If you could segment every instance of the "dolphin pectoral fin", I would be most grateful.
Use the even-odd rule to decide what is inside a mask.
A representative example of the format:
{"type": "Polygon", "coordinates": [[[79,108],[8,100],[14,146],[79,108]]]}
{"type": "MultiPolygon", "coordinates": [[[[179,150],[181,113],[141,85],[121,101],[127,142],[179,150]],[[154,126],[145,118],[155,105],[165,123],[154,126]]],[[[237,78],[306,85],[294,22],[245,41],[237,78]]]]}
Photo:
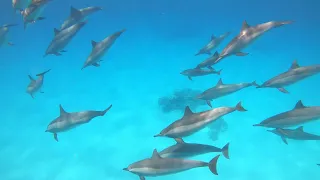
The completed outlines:
{"type": "Polygon", "coordinates": [[[281,138],[284,143],[288,145],[288,143],[285,137],[282,136],[281,138]]]}
{"type": "Polygon", "coordinates": [[[143,176],[139,176],[140,178],[140,180],[145,180],[145,177],[143,176]]]}
{"type": "Polygon", "coordinates": [[[192,81],[192,77],[190,76],[188,76],[188,79],[192,81]]]}
{"type": "Polygon", "coordinates": [[[58,137],[57,133],[52,134],[54,135],[54,139],[58,142],[58,137]]]}
{"type": "Polygon", "coordinates": [[[246,56],[250,53],[238,52],[234,54],[237,56],[246,56]]]}
{"type": "Polygon", "coordinates": [[[34,99],[34,98],[33,94],[30,94],[33,99],[34,99]]]}
{"type": "Polygon", "coordinates": [[[62,54],[58,52],[57,52],[55,53],[54,54],[54,55],[59,56],[63,55],[62,54]]]}
{"type": "Polygon", "coordinates": [[[206,102],[212,109],[212,105],[210,100],[207,100],[206,102]]]}
{"type": "Polygon", "coordinates": [[[96,63],[91,64],[96,67],[100,67],[100,64],[96,63]]]}
{"type": "Polygon", "coordinates": [[[290,94],[289,93],[286,89],[282,88],[276,88],[281,92],[286,94],[290,94]]]}
{"type": "Polygon", "coordinates": [[[68,52],[66,50],[63,50],[59,51],[63,53],[64,52],[68,52]]]}

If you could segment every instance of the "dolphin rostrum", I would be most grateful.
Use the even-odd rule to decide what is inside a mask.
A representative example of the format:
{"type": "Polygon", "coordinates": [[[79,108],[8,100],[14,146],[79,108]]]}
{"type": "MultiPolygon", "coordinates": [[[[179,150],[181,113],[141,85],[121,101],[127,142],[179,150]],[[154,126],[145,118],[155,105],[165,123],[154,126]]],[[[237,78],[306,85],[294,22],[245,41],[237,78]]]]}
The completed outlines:
{"type": "Polygon", "coordinates": [[[44,75],[52,69],[50,69],[42,73],[35,75],[39,77],[35,80],[31,75],[28,75],[28,76],[30,80],[30,82],[27,88],[27,93],[31,95],[32,98],[34,98],[34,93],[38,92],[40,89],[40,93],[44,93],[41,90],[41,88],[43,84],[44,79],[44,75]]]}
{"type": "Polygon", "coordinates": [[[293,109],[276,115],[269,118],[263,121],[258,124],[252,125],[255,126],[259,126],[273,128],[283,128],[290,127],[314,121],[320,118],[320,106],[313,106],[309,107],[305,106],[304,105],[301,100],[299,100],[293,109]]]}
{"type": "Polygon", "coordinates": [[[305,66],[301,67],[299,65],[296,60],[294,60],[290,68],[285,72],[280,74],[265,82],[260,86],[257,86],[257,88],[276,88],[280,91],[284,93],[290,93],[283,87],[291,85],[301,80],[319,73],[320,71],[320,65],[305,66]]]}
{"type": "Polygon", "coordinates": [[[189,143],[183,142],[185,141],[181,138],[175,138],[176,144],[169,147],[159,152],[159,155],[163,158],[186,158],[195,156],[212,152],[222,152],[223,155],[228,159],[229,159],[229,143],[225,145],[222,149],[217,147],[203,144],[189,143]]]}
{"type": "Polygon", "coordinates": [[[233,112],[236,111],[246,111],[242,106],[240,101],[236,106],[237,107],[220,107],[205,111],[197,113],[195,113],[190,110],[189,106],[186,107],[185,110],[184,114],[182,118],[174,122],[164,129],[158,134],[153,137],[157,137],[181,138],[189,136],[199,131],[223,116],[233,112]]]}
{"type": "Polygon", "coordinates": [[[224,39],[228,36],[229,36],[230,32],[228,32],[224,34],[219,36],[220,37],[216,37],[213,35],[212,34],[211,39],[209,43],[201,49],[199,51],[195,56],[202,54],[209,54],[209,55],[211,54],[211,50],[212,50],[218,47],[224,39]]]}
{"type": "Polygon", "coordinates": [[[196,66],[198,68],[203,68],[208,67],[206,68],[212,69],[212,65],[214,65],[216,60],[219,58],[219,53],[216,51],[213,55],[208,58],[196,66]]]}
{"type": "Polygon", "coordinates": [[[66,52],[66,50],[64,49],[71,41],[87,22],[79,22],[61,31],[56,29],[54,29],[54,37],[47,49],[45,54],[44,57],[50,54],[53,54],[57,56],[61,56],[61,52],[66,52]]]}
{"type": "Polygon", "coordinates": [[[201,76],[203,76],[211,74],[216,74],[220,75],[220,74],[222,70],[222,69],[218,71],[214,70],[213,68],[209,69],[203,69],[196,67],[197,68],[189,69],[185,70],[180,73],[181,74],[188,77],[189,80],[192,80],[192,77],[201,76]]]}
{"type": "Polygon", "coordinates": [[[85,62],[82,68],[83,69],[89,66],[93,66],[98,67],[100,66],[100,61],[102,61],[102,59],[101,59],[108,50],[114,43],[121,34],[126,31],[124,28],[123,30],[116,32],[106,38],[100,42],[98,42],[92,41],[92,50],[89,56],[85,62]]]}
{"type": "Polygon", "coordinates": [[[5,43],[6,43],[11,46],[14,45],[12,42],[8,42],[7,37],[9,32],[9,28],[13,26],[17,26],[17,24],[6,24],[1,26],[0,27],[0,47],[5,43]]]}
{"type": "Polygon", "coordinates": [[[312,134],[305,132],[304,131],[303,126],[301,126],[295,129],[288,129],[278,128],[271,130],[266,130],[280,136],[285,144],[289,144],[288,143],[286,139],[303,140],[320,140],[320,136],[312,134]]]}
{"type": "Polygon", "coordinates": [[[216,64],[226,57],[233,55],[241,56],[245,56],[249,53],[245,53],[241,51],[244,49],[266,32],[274,28],[275,28],[288,24],[290,24],[294,21],[272,21],[261,24],[254,26],[249,26],[246,21],[244,21],[240,33],[235,37],[231,41],[223,50],[219,56],[215,63],[216,64]]]}
{"type": "Polygon", "coordinates": [[[78,126],[89,122],[94,118],[100,116],[104,116],[106,112],[108,112],[112,106],[111,104],[107,109],[106,109],[102,111],[91,111],[71,112],[66,112],[60,104],[60,116],[53,120],[48,126],[46,131],[44,132],[48,132],[53,133],[54,137],[55,140],[58,141],[58,137],[57,133],[64,132],[74,128],[78,126]]]}
{"type": "Polygon", "coordinates": [[[172,174],[174,174],[192,169],[202,167],[209,167],[210,170],[213,174],[218,175],[217,168],[216,169],[218,159],[219,159],[220,154],[214,158],[208,163],[207,162],[191,160],[175,158],[162,158],[159,154],[155,148],[154,150],[151,158],[144,159],[129,165],[128,167],[123,169],[124,170],[130,172],[139,176],[141,180],[145,180],[145,177],[154,177],[167,175],[172,174]]]}
{"type": "Polygon", "coordinates": [[[208,89],[196,97],[199,99],[205,100],[210,107],[212,107],[211,102],[214,99],[228,95],[236,92],[242,89],[252,86],[257,86],[256,82],[255,81],[251,83],[247,83],[229,84],[225,84],[223,83],[221,78],[220,78],[217,84],[213,87],[209,89],[208,89]]]}
{"type": "Polygon", "coordinates": [[[71,11],[70,15],[63,23],[60,29],[61,30],[65,29],[79,22],[83,21],[86,17],[95,12],[102,10],[102,8],[100,7],[87,7],[79,10],[71,6],[71,11]]]}

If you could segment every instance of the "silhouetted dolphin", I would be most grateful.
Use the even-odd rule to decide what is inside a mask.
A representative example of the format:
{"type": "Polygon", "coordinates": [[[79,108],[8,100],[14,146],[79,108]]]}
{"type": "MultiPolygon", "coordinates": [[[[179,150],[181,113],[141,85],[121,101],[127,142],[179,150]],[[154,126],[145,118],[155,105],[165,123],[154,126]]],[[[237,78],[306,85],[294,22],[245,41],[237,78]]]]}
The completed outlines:
{"type": "Polygon", "coordinates": [[[242,106],[240,101],[236,106],[237,107],[220,107],[205,111],[197,113],[193,113],[190,109],[188,105],[185,109],[185,110],[184,114],[182,118],[174,122],[164,129],[158,134],[153,137],[157,137],[181,138],[189,136],[199,131],[204,128],[211,123],[223,116],[227,114],[231,113],[235,111],[246,111],[242,106]]]}
{"type": "Polygon", "coordinates": [[[117,32],[107,37],[103,40],[100,42],[98,42],[92,41],[92,46],[93,48],[89,56],[85,62],[83,67],[81,68],[83,69],[87,67],[93,65],[91,66],[99,67],[100,65],[100,61],[102,61],[101,59],[108,50],[114,43],[121,34],[127,30],[124,29],[122,30],[117,32]]]}
{"type": "MultiPolygon", "coordinates": [[[[35,80],[31,75],[28,75],[28,76],[30,80],[30,82],[27,88],[27,93],[31,95],[32,98],[34,98],[33,94],[39,91],[39,89],[40,91],[43,84],[44,79],[44,75],[52,69],[50,69],[42,73],[35,75],[39,77],[35,80]]],[[[43,93],[41,90],[40,93],[43,93]]]]}
{"type": "Polygon", "coordinates": [[[247,83],[229,84],[225,84],[223,83],[221,78],[220,78],[217,84],[213,87],[205,91],[198,96],[196,97],[199,99],[205,100],[210,107],[212,107],[211,102],[209,102],[220,97],[221,97],[234,93],[242,89],[252,86],[257,86],[256,82],[255,81],[251,83],[247,83]]]}
{"type": "Polygon", "coordinates": [[[5,43],[6,43],[11,46],[14,45],[12,42],[8,42],[7,37],[9,32],[9,28],[13,26],[17,26],[17,24],[6,24],[1,26],[0,27],[0,47],[5,43]]]}
{"type": "Polygon", "coordinates": [[[208,67],[206,68],[212,69],[212,68],[211,66],[215,64],[215,62],[219,57],[219,53],[216,51],[213,55],[205,60],[199,64],[198,63],[197,68],[203,68],[208,67]]]}
{"type": "Polygon", "coordinates": [[[217,147],[203,144],[190,143],[186,143],[180,138],[175,138],[176,144],[169,147],[159,152],[159,155],[163,158],[186,158],[195,156],[212,152],[222,152],[224,156],[228,159],[229,159],[229,143],[225,145],[222,149],[217,147]]]}
{"type": "Polygon", "coordinates": [[[69,17],[65,20],[60,29],[61,30],[65,29],[71,26],[84,20],[86,17],[95,12],[102,10],[102,8],[100,7],[88,7],[81,9],[76,9],[73,7],[71,7],[71,12],[69,17]]]}
{"type": "Polygon", "coordinates": [[[212,68],[213,69],[207,69],[196,68],[192,69],[189,69],[185,70],[180,73],[181,74],[188,77],[189,80],[192,80],[192,77],[201,76],[209,75],[210,74],[216,74],[220,75],[220,74],[222,70],[217,71],[212,68]]]}
{"type": "Polygon", "coordinates": [[[53,1],[51,0],[36,0],[38,1],[33,1],[26,9],[22,10],[21,11],[21,15],[23,16],[24,24],[24,29],[26,29],[27,25],[31,23],[35,23],[36,21],[43,20],[46,18],[44,17],[40,17],[40,15],[44,9],[48,2],[53,1]]]}
{"type": "Polygon", "coordinates": [[[230,33],[231,32],[228,32],[224,34],[219,36],[220,37],[216,37],[213,35],[212,34],[211,39],[209,43],[201,49],[199,51],[195,56],[202,54],[209,54],[209,55],[211,54],[211,50],[212,50],[218,47],[221,43],[230,33]]]}
{"type": "Polygon", "coordinates": [[[320,106],[307,107],[303,105],[302,101],[300,99],[296,104],[294,108],[292,110],[281,113],[271,117],[263,121],[258,124],[253,125],[256,126],[260,126],[274,128],[284,128],[298,125],[313,121],[314,121],[320,118],[320,106]]]}
{"type": "Polygon", "coordinates": [[[57,133],[64,132],[74,128],[78,126],[89,122],[94,118],[100,116],[104,116],[106,112],[108,112],[112,106],[111,104],[107,109],[106,109],[102,111],[91,111],[71,112],[66,112],[60,104],[60,116],[58,117],[49,124],[46,131],[44,132],[49,132],[54,134],[54,138],[57,142],[58,141],[58,137],[57,133]]]}
{"type": "Polygon", "coordinates": [[[271,130],[266,130],[280,136],[285,144],[289,144],[288,143],[286,139],[286,138],[290,139],[299,140],[320,140],[320,136],[304,132],[303,127],[304,126],[301,126],[295,129],[286,129],[278,128],[271,130]]]}
{"type": "Polygon", "coordinates": [[[278,21],[272,21],[261,24],[254,26],[249,26],[246,21],[244,21],[240,33],[225,47],[221,53],[219,58],[216,60],[215,64],[216,64],[226,57],[233,55],[241,56],[245,56],[249,53],[243,53],[242,50],[252,43],[262,35],[266,32],[274,28],[282,26],[288,24],[290,24],[294,21],[282,21],[276,22],[278,21]]]}
{"type": "Polygon", "coordinates": [[[217,162],[220,155],[219,155],[212,159],[209,163],[200,161],[182,159],[174,158],[162,158],[159,154],[156,149],[155,149],[151,158],[144,159],[140,161],[134,163],[123,169],[124,170],[130,172],[139,176],[141,180],[145,180],[145,177],[154,177],[168,175],[170,174],[174,174],[185,171],[195,168],[202,167],[209,167],[210,170],[213,174],[218,175],[216,165],[217,167],[217,162]]]}
{"type": "Polygon", "coordinates": [[[79,22],[61,31],[54,29],[54,33],[55,35],[48,48],[47,49],[45,54],[44,57],[50,54],[53,54],[57,56],[61,56],[61,53],[59,52],[67,52],[64,49],[71,41],[87,22],[79,22]]]}
{"type": "Polygon", "coordinates": [[[276,88],[280,91],[284,93],[290,93],[283,87],[291,85],[301,80],[319,73],[320,71],[320,65],[317,65],[300,67],[296,60],[292,63],[292,64],[288,71],[285,72],[278,75],[262,84],[261,86],[257,86],[257,88],[276,88]]]}

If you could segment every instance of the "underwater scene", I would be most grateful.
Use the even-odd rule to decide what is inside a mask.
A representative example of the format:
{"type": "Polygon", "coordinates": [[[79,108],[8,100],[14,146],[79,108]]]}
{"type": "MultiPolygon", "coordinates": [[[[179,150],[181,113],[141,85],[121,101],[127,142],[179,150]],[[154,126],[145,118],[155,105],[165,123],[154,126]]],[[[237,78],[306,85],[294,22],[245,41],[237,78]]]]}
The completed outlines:
{"type": "Polygon", "coordinates": [[[241,0],[89,0],[0,0],[0,79],[2,83],[0,91],[1,106],[0,147],[0,180],[186,180],[291,180],[320,179],[320,65],[319,43],[320,39],[320,2],[313,0],[241,0]]]}

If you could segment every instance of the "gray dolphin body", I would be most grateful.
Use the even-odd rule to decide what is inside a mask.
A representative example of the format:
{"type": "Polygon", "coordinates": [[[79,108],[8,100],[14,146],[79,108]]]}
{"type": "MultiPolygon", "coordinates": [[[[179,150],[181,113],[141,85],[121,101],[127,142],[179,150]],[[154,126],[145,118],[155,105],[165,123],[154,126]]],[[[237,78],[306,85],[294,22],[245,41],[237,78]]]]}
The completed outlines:
{"type": "Polygon", "coordinates": [[[320,118],[320,106],[316,106],[308,107],[304,106],[304,105],[300,99],[296,104],[294,108],[292,110],[281,113],[271,117],[263,121],[258,124],[253,125],[255,126],[259,126],[273,128],[284,128],[298,125],[313,121],[314,121],[320,118]]]}
{"type": "Polygon", "coordinates": [[[292,63],[292,64],[289,70],[276,76],[269,80],[265,82],[260,86],[256,87],[259,88],[276,88],[280,91],[284,93],[290,93],[283,87],[291,85],[299,81],[317,74],[320,72],[320,65],[317,65],[300,67],[296,60],[292,63]]]}
{"type": "Polygon", "coordinates": [[[20,11],[26,8],[31,4],[32,0],[12,0],[12,6],[15,11],[20,11]]]}
{"type": "Polygon", "coordinates": [[[54,29],[54,33],[55,35],[53,39],[48,47],[44,56],[44,57],[50,54],[56,55],[57,56],[61,56],[61,52],[67,52],[64,49],[71,41],[76,35],[84,26],[87,22],[79,22],[61,31],[54,29]]]}
{"type": "Polygon", "coordinates": [[[216,120],[223,116],[233,112],[236,111],[246,111],[242,106],[240,101],[236,106],[237,107],[220,107],[205,111],[197,113],[193,113],[188,106],[185,109],[184,116],[180,119],[174,122],[164,129],[158,134],[153,137],[157,137],[181,138],[189,136],[199,131],[216,120]]]}
{"type": "Polygon", "coordinates": [[[95,12],[102,10],[102,8],[100,7],[88,7],[81,9],[76,9],[73,7],[71,7],[71,11],[70,15],[63,23],[60,29],[61,30],[65,29],[73,25],[82,21],[88,16],[95,12]]]}
{"type": "Polygon", "coordinates": [[[244,49],[252,43],[262,35],[270,30],[287,24],[290,24],[294,21],[272,21],[261,24],[254,26],[249,26],[246,21],[244,21],[240,32],[223,50],[219,56],[215,63],[216,64],[226,57],[233,55],[241,56],[245,56],[249,53],[243,53],[242,50],[244,49]]]}
{"type": "Polygon", "coordinates": [[[58,141],[58,137],[57,133],[64,132],[74,128],[78,126],[89,122],[94,118],[100,116],[104,116],[106,112],[108,112],[112,106],[111,104],[107,109],[106,109],[102,111],[90,111],[72,112],[70,113],[65,111],[61,105],[60,106],[60,116],[58,117],[49,124],[46,131],[44,132],[48,132],[53,133],[54,137],[55,140],[58,141]]]}
{"type": "Polygon", "coordinates": [[[11,46],[14,44],[12,42],[8,42],[7,38],[9,31],[10,27],[15,26],[17,26],[17,24],[7,24],[0,26],[0,47],[4,44],[6,43],[11,46]]]}
{"type": "Polygon", "coordinates": [[[123,169],[124,170],[130,172],[139,176],[141,180],[145,180],[145,177],[151,177],[162,176],[172,174],[174,174],[192,169],[202,167],[209,167],[210,170],[213,174],[218,175],[216,165],[217,167],[217,162],[220,155],[219,155],[212,159],[209,163],[201,161],[190,160],[175,158],[162,158],[159,154],[156,149],[155,149],[151,158],[144,159],[140,161],[134,163],[123,169]]]}
{"type": "Polygon", "coordinates": [[[220,74],[222,70],[217,71],[212,68],[213,69],[206,69],[196,68],[192,68],[194,69],[189,69],[185,70],[180,73],[181,74],[188,77],[189,80],[192,80],[192,77],[203,76],[212,74],[216,74],[220,75],[220,74]]]}
{"type": "Polygon", "coordinates": [[[225,96],[231,94],[248,87],[253,86],[257,86],[256,82],[255,81],[251,83],[247,83],[229,84],[225,84],[223,83],[221,77],[215,87],[213,87],[205,91],[196,97],[199,99],[205,100],[210,107],[212,107],[211,102],[214,99],[225,96]]]}
{"type": "Polygon", "coordinates": [[[213,35],[212,36],[210,42],[205,46],[201,49],[199,51],[195,56],[202,54],[209,54],[209,55],[211,54],[211,50],[212,50],[218,47],[224,39],[228,36],[229,36],[230,32],[228,32],[224,34],[219,36],[220,37],[217,37],[213,35]]]}
{"type": "Polygon", "coordinates": [[[23,16],[24,24],[24,29],[26,29],[28,24],[33,23],[34,23],[40,20],[44,20],[46,18],[44,17],[40,17],[41,12],[42,13],[48,2],[53,1],[51,0],[35,0],[37,1],[32,1],[32,2],[26,9],[22,10],[21,11],[21,15],[23,16]]]}
{"type": "Polygon", "coordinates": [[[100,42],[98,42],[92,41],[92,48],[93,48],[89,56],[85,62],[82,68],[83,69],[89,66],[93,66],[98,67],[100,66],[100,61],[102,61],[101,59],[114,43],[122,33],[126,31],[124,28],[123,30],[116,32],[113,34],[107,37],[103,40],[100,42]]]}
{"type": "Polygon", "coordinates": [[[34,94],[39,91],[42,93],[44,92],[40,91],[43,84],[44,79],[44,75],[48,72],[50,71],[50,69],[42,73],[35,75],[39,77],[35,80],[31,75],[28,75],[28,76],[30,80],[30,82],[27,88],[27,93],[31,95],[32,98],[34,98],[34,94]]]}
{"type": "Polygon", "coordinates": [[[288,144],[287,140],[286,139],[303,140],[320,140],[320,136],[312,134],[305,132],[304,131],[303,126],[301,126],[295,129],[287,129],[277,128],[272,130],[268,130],[268,131],[273,133],[281,137],[284,143],[287,144],[288,144]]]}
{"type": "Polygon", "coordinates": [[[198,63],[197,68],[203,68],[208,67],[206,68],[212,69],[212,67],[215,63],[216,61],[219,57],[219,53],[217,52],[215,52],[212,56],[208,58],[199,64],[198,63]]]}
{"type": "Polygon", "coordinates": [[[215,152],[222,152],[224,156],[228,159],[229,159],[229,143],[227,144],[222,148],[220,148],[213,146],[203,144],[189,143],[184,142],[182,138],[176,138],[175,140],[177,143],[161,151],[159,154],[162,158],[186,158],[195,156],[208,153],[215,152]]]}

